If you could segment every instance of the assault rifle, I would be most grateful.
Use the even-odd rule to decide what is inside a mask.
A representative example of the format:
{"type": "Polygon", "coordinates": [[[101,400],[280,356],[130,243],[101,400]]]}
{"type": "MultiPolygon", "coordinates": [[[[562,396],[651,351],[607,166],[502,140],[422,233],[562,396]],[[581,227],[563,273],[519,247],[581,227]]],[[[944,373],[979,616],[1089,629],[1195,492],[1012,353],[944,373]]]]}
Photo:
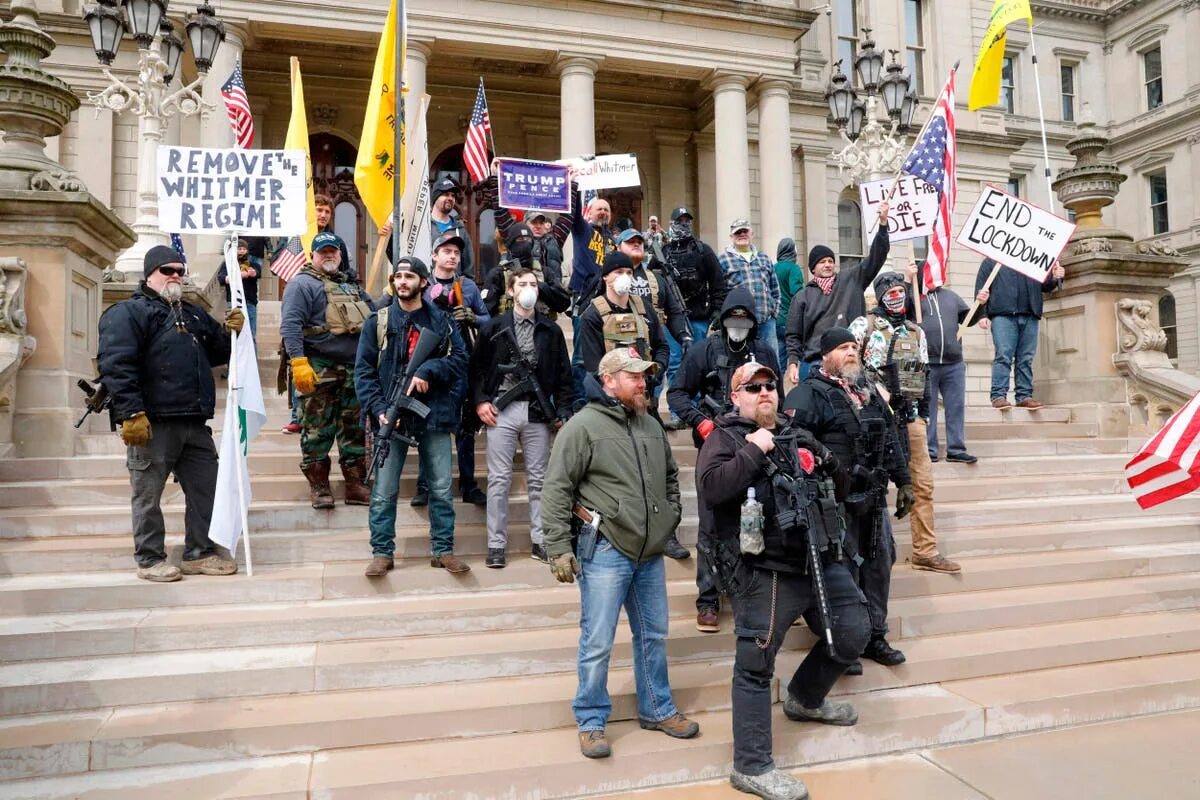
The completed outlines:
{"type": "MultiPolygon", "coordinates": [[[[684,337],[685,341],[679,343],[685,351],[691,346],[692,342],[690,327],[690,317],[688,317],[688,307],[677,282],[678,272],[674,265],[664,257],[660,244],[656,241],[651,244],[656,258],[662,265],[661,275],[669,293],[673,296],[678,306],[684,315],[687,326],[684,337]]],[[[645,269],[651,269],[648,265],[645,269]]]]}
{"type": "Polygon", "coordinates": [[[855,439],[855,464],[851,471],[851,477],[858,490],[851,493],[846,499],[846,504],[859,515],[871,514],[872,528],[867,557],[874,559],[877,555],[882,531],[882,517],[879,510],[886,506],[888,478],[887,472],[881,464],[887,445],[887,422],[880,417],[863,420],[863,430],[855,439]],[[863,465],[873,461],[876,465],[869,468],[863,465]]]}
{"type": "Polygon", "coordinates": [[[492,336],[492,342],[503,336],[510,340],[513,363],[497,365],[497,372],[502,375],[514,375],[516,379],[515,385],[496,399],[494,404],[498,410],[502,411],[513,402],[532,394],[538,408],[547,422],[552,422],[555,418],[554,410],[538,382],[533,365],[520,349],[514,329],[510,327],[504,327],[492,336]]]}
{"type": "MultiPolygon", "coordinates": [[[[388,422],[381,424],[373,439],[373,457],[366,474],[367,482],[383,466],[390,452],[392,439],[396,439],[410,446],[418,445],[409,427],[412,416],[424,420],[430,412],[429,407],[408,394],[408,389],[417,371],[437,351],[444,341],[443,336],[430,328],[422,328],[403,372],[394,377],[387,396],[387,404],[384,416],[388,422]]],[[[403,340],[395,346],[404,346],[403,340]]]]}
{"type": "Polygon", "coordinates": [[[111,401],[107,387],[98,379],[94,383],[80,378],[77,382],[78,388],[83,391],[85,398],[85,410],[83,414],[75,424],[74,428],[79,429],[91,414],[98,414],[109,408],[111,401]]]}

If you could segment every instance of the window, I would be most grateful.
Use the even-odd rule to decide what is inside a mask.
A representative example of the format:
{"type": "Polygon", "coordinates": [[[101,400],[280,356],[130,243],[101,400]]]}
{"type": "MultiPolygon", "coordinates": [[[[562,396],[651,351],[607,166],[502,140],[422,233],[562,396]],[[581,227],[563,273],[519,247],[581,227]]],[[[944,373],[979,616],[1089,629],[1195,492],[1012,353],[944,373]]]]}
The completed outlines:
{"type": "Polygon", "coordinates": [[[919,95],[924,93],[923,70],[923,62],[925,49],[922,22],[922,0],[905,0],[905,16],[907,51],[907,66],[911,80],[910,87],[919,95]]]}
{"type": "Polygon", "coordinates": [[[1166,349],[1167,356],[1173,361],[1178,360],[1178,346],[1176,316],[1176,304],[1174,296],[1167,292],[1159,298],[1158,305],[1159,325],[1166,335],[1167,340],[1166,349]]]}
{"type": "Polygon", "coordinates": [[[1152,234],[1157,235],[1169,231],[1168,197],[1167,182],[1165,172],[1148,175],[1150,190],[1150,206],[1152,222],[1152,234]]]}
{"type": "Polygon", "coordinates": [[[838,201],[839,263],[841,267],[854,267],[863,260],[863,237],[862,218],[860,208],[857,202],[847,199],[843,199],[838,201]]]}
{"type": "Polygon", "coordinates": [[[1008,114],[1015,113],[1015,57],[1006,55],[1002,62],[1000,104],[1008,114]]]}
{"type": "MultiPolygon", "coordinates": [[[[854,56],[858,48],[858,29],[857,0],[837,0],[836,7],[837,21],[836,25],[837,33],[837,58],[842,60],[842,71],[849,76],[854,76],[854,56]]],[[[854,83],[853,77],[850,84],[854,83]]]]}
{"type": "Polygon", "coordinates": [[[1060,64],[1061,105],[1062,121],[1073,122],[1075,119],[1075,99],[1076,95],[1075,80],[1075,66],[1070,64],[1060,64]]]}
{"type": "Polygon", "coordinates": [[[1144,77],[1146,90],[1147,110],[1153,110],[1163,104],[1163,87],[1161,50],[1158,46],[1143,54],[1144,77]]]}
{"type": "Polygon", "coordinates": [[[1021,178],[1018,176],[1010,176],[1007,181],[1006,189],[1008,193],[1019,198],[1021,195],[1021,178]]]}

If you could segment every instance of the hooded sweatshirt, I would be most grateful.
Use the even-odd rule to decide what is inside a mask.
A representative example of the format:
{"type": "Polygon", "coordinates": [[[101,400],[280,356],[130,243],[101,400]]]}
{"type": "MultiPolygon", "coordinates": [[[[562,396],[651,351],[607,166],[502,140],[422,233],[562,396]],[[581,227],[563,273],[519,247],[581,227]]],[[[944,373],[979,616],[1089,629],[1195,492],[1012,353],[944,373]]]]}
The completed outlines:
{"type": "Polygon", "coordinates": [[[781,299],[779,313],[777,317],[777,325],[781,330],[786,326],[792,300],[795,294],[802,290],[805,282],[804,277],[804,272],[796,260],[796,249],[794,241],[786,237],[780,240],[778,247],[775,268],[780,289],[781,299]]]}

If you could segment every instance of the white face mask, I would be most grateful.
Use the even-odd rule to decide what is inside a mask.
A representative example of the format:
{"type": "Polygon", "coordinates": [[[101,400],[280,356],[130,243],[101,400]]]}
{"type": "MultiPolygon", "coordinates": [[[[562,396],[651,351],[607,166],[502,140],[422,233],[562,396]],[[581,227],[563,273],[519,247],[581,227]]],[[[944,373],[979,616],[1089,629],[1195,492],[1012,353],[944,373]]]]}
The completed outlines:
{"type": "Polygon", "coordinates": [[[537,301],[538,292],[535,288],[529,287],[525,287],[520,290],[517,296],[517,303],[523,308],[527,310],[533,309],[537,301]]]}
{"type": "Polygon", "coordinates": [[[731,341],[739,343],[744,341],[748,338],[750,331],[745,328],[728,328],[727,326],[726,331],[728,337],[731,341]]]}
{"type": "Polygon", "coordinates": [[[627,295],[632,287],[632,277],[629,275],[619,275],[613,282],[612,287],[614,292],[619,295],[627,295]]]}

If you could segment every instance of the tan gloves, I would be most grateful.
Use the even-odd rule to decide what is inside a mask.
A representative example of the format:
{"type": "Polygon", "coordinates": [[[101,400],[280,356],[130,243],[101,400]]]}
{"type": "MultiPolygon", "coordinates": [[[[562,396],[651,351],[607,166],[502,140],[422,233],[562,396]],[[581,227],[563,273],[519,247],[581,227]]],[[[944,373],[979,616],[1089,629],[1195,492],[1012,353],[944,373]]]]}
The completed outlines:
{"type": "Polygon", "coordinates": [[[310,394],[315,390],[317,382],[316,374],[309,362],[308,357],[299,357],[290,359],[293,381],[299,394],[310,394]]]}
{"type": "Polygon", "coordinates": [[[557,581],[563,583],[573,583],[575,579],[575,575],[581,570],[573,552],[568,552],[555,557],[551,565],[552,572],[557,581]]]}
{"type": "Polygon", "coordinates": [[[152,436],[151,424],[145,412],[139,412],[121,423],[120,435],[123,441],[127,446],[138,447],[147,445],[152,436]]]}
{"type": "Polygon", "coordinates": [[[245,318],[243,313],[240,309],[234,308],[226,312],[224,322],[224,326],[227,330],[235,332],[239,334],[241,333],[245,323],[245,318]]]}

